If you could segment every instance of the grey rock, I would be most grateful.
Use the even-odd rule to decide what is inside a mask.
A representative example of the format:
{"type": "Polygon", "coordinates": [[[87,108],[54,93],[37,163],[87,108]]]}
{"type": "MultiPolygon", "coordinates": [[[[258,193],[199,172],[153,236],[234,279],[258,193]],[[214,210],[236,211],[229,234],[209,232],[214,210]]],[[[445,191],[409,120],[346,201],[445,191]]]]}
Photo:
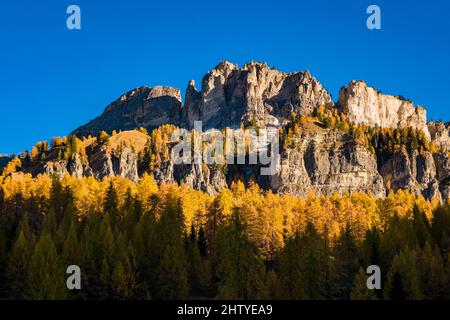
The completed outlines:
{"type": "Polygon", "coordinates": [[[167,123],[179,124],[180,120],[181,106],[181,100],[180,91],[174,88],[163,86],[157,86],[152,88],[144,86],[130,91],[123,95],[117,100],[107,106],[103,114],[72,132],[79,137],[91,135],[95,136],[98,132],[103,130],[110,133],[114,130],[130,130],[141,127],[151,130],[167,123]]]}
{"type": "Polygon", "coordinates": [[[237,128],[243,123],[247,123],[254,120],[261,127],[284,125],[290,118],[293,111],[299,114],[311,114],[318,106],[332,107],[333,103],[329,94],[315,78],[310,75],[309,71],[304,72],[284,73],[268,67],[267,64],[254,62],[244,65],[241,69],[229,62],[225,61],[220,63],[211,71],[203,77],[201,92],[197,91],[192,80],[188,87],[183,111],[182,124],[191,129],[195,120],[201,120],[205,129],[230,127],[237,128]]]}
{"type": "Polygon", "coordinates": [[[204,191],[210,194],[215,194],[227,186],[226,180],[224,174],[213,165],[199,164],[175,164],[170,160],[163,163],[153,172],[155,179],[159,183],[171,183],[175,182],[179,183],[183,183],[192,188],[204,191]]]}
{"type": "Polygon", "coordinates": [[[391,128],[399,128],[412,127],[423,131],[427,138],[430,139],[430,133],[427,126],[426,119],[426,110],[420,106],[414,107],[413,103],[401,97],[383,94],[373,88],[367,86],[364,81],[351,81],[348,86],[340,89],[338,105],[339,111],[346,113],[349,120],[356,123],[364,123],[370,126],[377,126],[391,128]]]}
{"type": "Polygon", "coordinates": [[[67,166],[67,160],[61,160],[59,161],[48,161],[48,162],[44,164],[44,172],[48,175],[52,176],[55,175],[61,178],[67,173],[68,173],[67,166]]]}
{"type": "Polygon", "coordinates": [[[437,172],[436,178],[439,183],[439,188],[442,195],[442,200],[450,200],[450,158],[447,152],[443,153],[438,153],[434,154],[434,158],[436,166],[437,172]]]}
{"type": "Polygon", "coordinates": [[[312,131],[307,132],[297,139],[298,143],[294,148],[288,148],[281,156],[281,163],[276,175],[269,177],[271,189],[277,192],[294,194],[304,196],[309,192],[319,194],[330,195],[334,193],[342,194],[346,192],[353,192],[358,191],[367,192],[376,196],[384,197],[385,191],[382,178],[376,170],[376,158],[365,147],[359,144],[350,136],[336,130],[322,129],[317,128],[312,131]]]}
{"type": "Polygon", "coordinates": [[[420,154],[416,151],[409,155],[404,146],[401,151],[394,153],[389,159],[385,159],[379,171],[383,177],[385,185],[390,189],[396,191],[400,189],[406,189],[411,191],[418,195],[420,194],[429,199],[436,197],[440,198],[439,184],[436,178],[436,167],[434,159],[430,152],[424,152],[420,154]]]}
{"type": "Polygon", "coordinates": [[[446,151],[450,151],[450,134],[449,130],[450,126],[450,122],[445,124],[441,121],[437,122],[430,121],[429,123],[428,121],[428,128],[430,132],[431,137],[431,141],[432,141],[445,152],[446,151]]]}

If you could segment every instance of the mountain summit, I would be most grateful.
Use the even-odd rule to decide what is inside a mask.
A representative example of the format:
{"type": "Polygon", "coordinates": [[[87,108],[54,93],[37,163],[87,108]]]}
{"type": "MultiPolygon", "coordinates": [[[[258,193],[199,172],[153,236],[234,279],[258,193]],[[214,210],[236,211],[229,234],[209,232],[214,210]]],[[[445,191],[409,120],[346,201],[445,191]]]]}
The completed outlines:
{"type": "Polygon", "coordinates": [[[286,125],[290,121],[292,113],[299,115],[311,115],[321,106],[331,110],[335,109],[348,115],[348,119],[355,123],[362,123],[372,126],[395,128],[411,127],[422,131],[430,139],[426,118],[426,111],[422,106],[414,107],[413,103],[399,96],[386,95],[368,86],[362,81],[351,81],[348,86],[341,89],[338,102],[334,104],[329,93],[309,71],[301,72],[285,73],[270,67],[265,63],[255,62],[247,63],[241,68],[229,61],[222,61],[203,77],[200,90],[197,89],[194,80],[189,81],[183,105],[181,101],[180,90],[172,87],[158,86],[151,88],[145,86],[136,88],[126,93],[106,107],[102,115],[72,132],[78,136],[96,135],[99,131],[129,130],[139,127],[143,127],[150,131],[164,124],[171,124],[191,129],[195,120],[201,120],[205,129],[215,128],[220,129],[227,127],[236,128],[243,124],[252,123],[262,127],[286,125]]]}

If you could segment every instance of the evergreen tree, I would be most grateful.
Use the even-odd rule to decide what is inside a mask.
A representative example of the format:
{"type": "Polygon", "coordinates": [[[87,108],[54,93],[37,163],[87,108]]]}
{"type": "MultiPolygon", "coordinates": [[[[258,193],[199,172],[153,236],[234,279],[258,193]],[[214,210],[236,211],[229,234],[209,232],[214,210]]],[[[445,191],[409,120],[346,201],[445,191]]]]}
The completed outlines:
{"type": "Polygon", "coordinates": [[[195,230],[193,225],[192,225],[189,239],[186,240],[186,250],[188,263],[189,275],[189,279],[190,289],[191,295],[205,295],[209,294],[209,281],[211,276],[210,271],[209,265],[205,257],[201,255],[200,248],[202,242],[195,237],[195,230]]]}
{"type": "Polygon", "coordinates": [[[43,299],[47,300],[60,299],[64,299],[67,295],[65,280],[65,272],[60,259],[57,253],[55,245],[50,235],[44,232],[35,247],[29,264],[27,269],[26,280],[25,297],[29,299],[34,299],[39,300],[43,299]]]}
{"type": "Polygon", "coordinates": [[[324,299],[326,294],[327,267],[328,265],[325,242],[320,236],[312,224],[308,224],[304,233],[295,235],[293,238],[287,240],[285,247],[281,253],[280,264],[280,281],[282,297],[288,299],[324,299]]]}
{"type": "Polygon", "coordinates": [[[139,296],[146,298],[150,298],[156,292],[156,288],[154,286],[157,280],[156,268],[158,263],[157,248],[158,238],[156,224],[156,219],[152,213],[148,213],[143,215],[139,222],[134,236],[132,241],[135,252],[135,258],[137,266],[136,268],[139,285],[139,296]]]}
{"type": "Polygon", "coordinates": [[[117,237],[117,245],[116,243],[117,251],[117,261],[111,276],[113,294],[113,298],[118,299],[130,299],[134,297],[137,290],[137,284],[136,280],[134,267],[132,259],[132,248],[127,245],[127,241],[123,235],[119,234],[117,237]]]}
{"type": "Polygon", "coordinates": [[[393,272],[392,277],[391,284],[387,292],[388,292],[388,298],[392,300],[405,300],[407,295],[407,292],[405,291],[402,278],[399,272],[393,272]]]}
{"type": "Polygon", "coordinates": [[[424,298],[429,299],[442,299],[445,295],[445,282],[446,278],[443,260],[438,248],[433,250],[429,242],[427,242],[424,249],[421,253],[419,260],[419,267],[421,282],[421,291],[423,292],[424,298]]]}
{"type": "Polygon", "coordinates": [[[159,261],[156,270],[157,277],[155,297],[162,299],[177,299],[185,297],[188,292],[188,284],[187,265],[186,258],[184,254],[184,247],[183,232],[184,228],[177,199],[171,197],[167,202],[158,224],[158,232],[160,236],[160,242],[158,252],[159,261]]]}
{"type": "Polygon", "coordinates": [[[416,264],[416,252],[406,249],[395,256],[388,274],[386,286],[385,290],[386,298],[395,300],[400,299],[405,299],[412,300],[419,299],[423,296],[420,290],[420,280],[416,264]]]}
{"type": "Polygon", "coordinates": [[[222,255],[219,262],[220,280],[217,297],[221,299],[257,299],[266,298],[268,293],[264,283],[265,275],[264,265],[258,254],[256,247],[246,236],[246,228],[237,210],[234,211],[230,225],[225,227],[219,231],[217,242],[221,244],[221,249],[222,255]]]}
{"type": "Polygon", "coordinates": [[[103,255],[103,251],[102,240],[100,236],[100,221],[98,213],[94,213],[89,215],[82,232],[80,242],[81,240],[81,259],[82,263],[80,266],[83,271],[83,289],[81,292],[84,298],[90,299],[94,298],[98,298],[102,295],[101,282],[99,275],[99,270],[102,271],[103,255]]]}
{"type": "Polygon", "coordinates": [[[375,295],[375,290],[368,289],[367,284],[367,275],[362,268],[359,268],[359,270],[354,280],[353,286],[351,290],[350,298],[353,300],[376,300],[377,298],[376,293],[375,295]]]}
{"type": "Polygon", "coordinates": [[[332,251],[333,257],[330,267],[330,272],[331,294],[333,298],[340,299],[349,299],[354,279],[359,267],[358,254],[359,256],[358,248],[352,235],[349,227],[348,226],[341,235],[332,251]]]}
{"type": "Polygon", "coordinates": [[[118,204],[118,197],[117,192],[112,182],[112,180],[109,185],[104,203],[104,213],[109,219],[109,224],[113,229],[116,225],[119,217],[118,204]]]}
{"type": "Polygon", "coordinates": [[[427,241],[430,241],[431,237],[430,236],[430,227],[427,219],[424,213],[420,211],[419,207],[415,204],[413,208],[413,219],[414,229],[417,239],[419,246],[423,249],[427,241]]]}
{"type": "Polygon", "coordinates": [[[20,299],[24,297],[24,291],[25,287],[24,278],[24,274],[26,274],[29,258],[31,251],[29,244],[25,236],[25,232],[21,231],[18,236],[16,241],[9,255],[5,272],[5,278],[10,297],[13,298],[20,299]]]}

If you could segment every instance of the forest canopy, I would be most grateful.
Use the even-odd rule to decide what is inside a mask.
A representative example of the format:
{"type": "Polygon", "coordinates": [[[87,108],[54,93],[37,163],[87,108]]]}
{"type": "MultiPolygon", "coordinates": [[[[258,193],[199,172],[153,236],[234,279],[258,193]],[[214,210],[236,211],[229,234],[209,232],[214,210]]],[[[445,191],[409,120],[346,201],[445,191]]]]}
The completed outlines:
{"type": "Polygon", "coordinates": [[[384,200],[360,193],[326,196],[309,195],[305,198],[264,192],[253,182],[248,188],[238,181],[214,196],[182,185],[166,184],[158,186],[151,175],[146,174],[136,183],[121,177],[106,178],[100,181],[90,177],[78,179],[67,174],[61,179],[41,174],[34,178],[27,174],[15,179],[9,176],[2,179],[0,190],[0,298],[13,299],[170,299],[193,297],[236,299],[429,299],[450,298],[450,207],[404,191],[389,194],[384,200]],[[68,265],[79,265],[82,272],[82,290],[68,291],[65,284],[68,265]],[[366,288],[366,267],[374,264],[380,266],[382,273],[382,289],[373,291],[366,288]]]}

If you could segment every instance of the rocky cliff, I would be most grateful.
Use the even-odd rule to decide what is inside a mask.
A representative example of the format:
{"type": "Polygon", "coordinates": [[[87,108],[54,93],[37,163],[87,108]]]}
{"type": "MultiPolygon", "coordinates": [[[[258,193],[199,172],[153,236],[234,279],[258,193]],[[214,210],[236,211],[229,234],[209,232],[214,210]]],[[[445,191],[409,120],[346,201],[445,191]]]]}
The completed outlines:
{"type": "Polygon", "coordinates": [[[61,160],[51,160],[46,162],[42,168],[32,168],[29,170],[32,174],[45,173],[49,175],[56,175],[62,178],[66,173],[80,178],[84,176],[92,176],[98,179],[102,179],[106,177],[120,176],[135,181],[139,179],[138,171],[137,156],[130,148],[124,148],[118,155],[110,152],[103,146],[94,151],[89,154],[87,159],[82,159],[78,154],[69,159],[61,160]]]}
{"type": "Polygon", "coordinates": [[[425,152],[419,153],[417,150],[409,154],[404,146],[400,151],[383,160],[379,171],[383,178],[385,186],[389,189],[396,191],[400,189],[404,189],[409,190],[418,195],[420,194],[429,199],[436,197],[441,198],[440,186],[437,174],[436,164],[434,160],[433,155],[429,152],[425,152]]]}
{"type": "Polygon", "coordinates": [[[382,198],[386,193],[382,177],[377,170],[377,164],[375,156],[362,145],[358,143],[349,135],[336,130],[326,129],[314,124],[308,124],[303,129],[303,133],[295,137],[295,146],[287,149],[281,155],[281,163],[275,175],[269,176],[270,188],[276,192],[291,193],[304,197],[309,191],[318,194],[330,195],[334,193],[342,194],[346,192],[365,192],[382,198]]]}
{"type": "Polygon", "coordinates": [[[197,91],[194,81],[190,82],[186,92],[186,99],[183,109],[181,125],[189,128],[193,127],[193,121],[202,120],[204,128],[222,128],[226,127],[237,128],[243,123],[253,122],[262,127],[278,126],[286,123],[290,118],[293,111],[299,114],[310,114],[321,105],[331,107],[333,103],[329,94],[315,78],[310,75],[309,71],[304,72],[284,73],[268,67],[267,64],[253,62],[245,65],[240,69],[235,65],[225,61],[216,66],[213,70],[206,74],[202,81],[201,91],[197,91]]]}
{"type": "Polygon", "coordinates": [[[441,148],[444,152],[446,151],[450,151],[450,122],[446,123],[440,122],[441,121],[437,122],[430,121],[428,124],[428,128],[430,133],[431,139],[435,144],[437,146],[441,148]]]}
{"type": "Polygon", "coordinates": [[[401,97],[383,94],[373,88],[367,86],[365,82],[361,81],[353,81],[346,87],[341,89],[337,106],[340,112],[344,112],[350,121],[357,123],[364,123],[370,126],[377,126],[391,128],[402,128],[411,127],[423,131],[428,138],[430,138],[430,133],[427,126],[426,117],[426,110],[420,106],[415,107],[413,103],[401,97]]]}
{"type": "Polygon", "coordinates": [[[103,114],[86,124],[76,129],[73,133],[81,137],[90,135],[95,136],[99,131],[103,130],[110,133],[114,130],[132,130],[136,128],[143,127],[150,131],[164,124],[179,124],[180,120],[181,102],[180,90],[170,87],[162,86],[150,87],[142,86],[126,93],[106,107],[103,114]]]}
{"type": "Polygon", "coordinates": [[[152,88],[146,87],[139,87],[125,94],[108,106],[100,116],[72,132],[78,136],[95,135],[98,131],[129,130],[139,127],[144,127],[149,131],[163,124],[172,124],[192,129],[194,121],[202,120],[204,129],[229,127],[238,128],[243,123],[256,123],[260,126],[278,126],[288,122],[293,111],[299,114],[310,114],[320,105],[332,108],[333,104],[331,97],[327,91],[308,71],[304,72],[284,73],[268,67],[267,64],[253,62],[245,65],[239,69],[237,65],[223,61],[203,77],[200,91],[198,91],[193,80],[189,82],[186,92],[184,106],[181,105],[180,90],[172,88],[160,86],[152,88]]]}

